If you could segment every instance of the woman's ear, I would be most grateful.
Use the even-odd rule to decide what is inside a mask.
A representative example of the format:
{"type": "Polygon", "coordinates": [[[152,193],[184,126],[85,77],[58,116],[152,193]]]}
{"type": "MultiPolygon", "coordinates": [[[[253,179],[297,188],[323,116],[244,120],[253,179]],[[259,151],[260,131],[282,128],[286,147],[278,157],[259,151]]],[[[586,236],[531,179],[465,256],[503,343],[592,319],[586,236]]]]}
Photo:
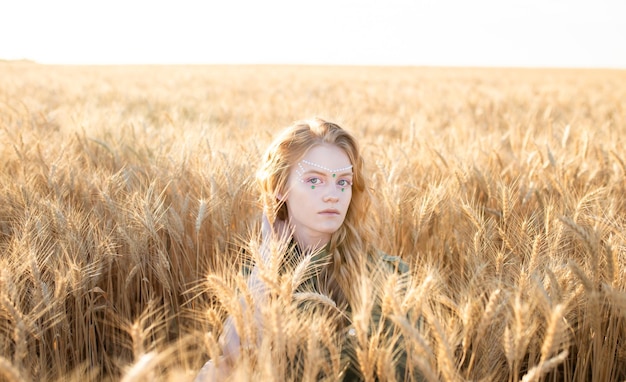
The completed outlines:
{"type": "Polygon", "coordinates": [[[284,192],[284,188],[282,189],[277,189],[275,195],[276,199],[281,202],[286,202],[287,196],[287,192],[284,192]]]}

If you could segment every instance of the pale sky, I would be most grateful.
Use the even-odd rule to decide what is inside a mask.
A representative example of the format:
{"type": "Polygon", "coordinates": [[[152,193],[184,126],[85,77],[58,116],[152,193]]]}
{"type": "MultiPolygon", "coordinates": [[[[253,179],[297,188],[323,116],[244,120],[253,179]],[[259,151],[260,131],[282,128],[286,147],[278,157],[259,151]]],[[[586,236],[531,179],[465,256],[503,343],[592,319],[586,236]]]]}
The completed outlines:
{"type": "Polygon", "coordinates": [[[0,0],[0,59],[28,59],[47,64],[308,64],[411,65],[426,66],[498,66],[626,68],[626,0],[323,0],[309,1],[267,0],[178,0],[174,1],[122,0],[97,1],[79,0],[0,0]]]}

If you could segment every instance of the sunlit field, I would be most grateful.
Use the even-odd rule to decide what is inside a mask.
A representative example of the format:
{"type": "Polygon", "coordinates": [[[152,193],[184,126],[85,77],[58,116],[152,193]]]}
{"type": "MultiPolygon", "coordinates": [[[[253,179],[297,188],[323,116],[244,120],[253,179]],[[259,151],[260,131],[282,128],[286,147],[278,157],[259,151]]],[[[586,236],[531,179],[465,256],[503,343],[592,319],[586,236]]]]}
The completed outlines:
{"type": "Polygon", "coordinates": [[[277,132],[295,120],[317,116],[339,123],[360,139],[375,204],[369,214],[379,233],[376,244],[385,253],[400,256],[411,266],[410,277],[363,275],[362,295],[350,319],[355,329],[353,358],[358,360],[363,380],[393,380],[395,365],[402,361],[408,374],[432,381],[624,381],[626,373],[626,71],[592,70],[240,66],[68,67],[0,62],[0,381],[191,381],[207,359],[216,357],[224,316],[232,314],[242,337],[258,345],[245,350],[234,367],[233,381],[340,380],[345,371],[344,333],[336,329],[332,299],[322,294],[295,292],[301,273],[264,272],[275,298],[260,308],[262,330],[238,301],[241,297],[254,304],[239,267],[258,253],[261,208],[254,178],[262,153],[277,132]],[[367,307],[380,301],[385,328],[376,325],[367,307]],[[316,308],[297,308],[305,298],[316,308]]]}

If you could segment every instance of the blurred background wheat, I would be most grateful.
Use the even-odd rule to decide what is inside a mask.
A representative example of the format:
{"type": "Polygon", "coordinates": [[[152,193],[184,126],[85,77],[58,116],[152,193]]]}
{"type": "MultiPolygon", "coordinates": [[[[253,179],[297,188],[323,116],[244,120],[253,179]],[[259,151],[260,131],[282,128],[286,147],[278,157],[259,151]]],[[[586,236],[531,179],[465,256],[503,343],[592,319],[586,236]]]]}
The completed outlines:
{"type": "MultiPolygon", "coordinates": [[[[394,345],[407,349],[407,369],[420,371],[426,380],[471,381],[620,381],[626,379],[626,154],[626,72],[618,70],[501,69],[266,66],[52,66],[4,62],[0,68],[0,381],[192,380],[203,363],[218,351],[216,342],[226,313],[239,315],[242,330],[255,337],[233,300],[239,295],[250,297],[236,267],[255,249],[260,213],[253,177],[261,154],[279,129],[298,119],[318,116],[340,123],[361,141],[376,202],[371,214],[380,233],[376,244],[385,252],[403,257],[411,266],[411,279],[367,283],[365,295],[383,301],[383,313],[401,334],[385,343],[372,332],[357,332],[364,376],[393,380],[394,345]],[[426,325],[419,330],[415,319],[420,315],[426,325]]],[[[260,347],[244,354],[236,370],[236,378],[266,380],[315,379],[321,369],[330,381],[342,376],[339,342],[327,310],[303,315],[292,310],[289,278],[274,281],[284,299],[262,310],[269,328],[260,347]],[[308,349],[300,376],[289,369],[298,345],[308,349]]]]}

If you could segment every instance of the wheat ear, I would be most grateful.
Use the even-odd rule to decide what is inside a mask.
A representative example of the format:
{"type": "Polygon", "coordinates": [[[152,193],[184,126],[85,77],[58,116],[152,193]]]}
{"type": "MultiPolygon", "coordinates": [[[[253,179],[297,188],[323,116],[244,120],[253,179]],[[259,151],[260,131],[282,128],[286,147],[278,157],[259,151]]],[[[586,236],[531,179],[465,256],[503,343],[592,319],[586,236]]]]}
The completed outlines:
{"type": "Polygon", "coordinates": [[[543,362],[529,370],[524,376],[521,381],[524,382],[538,381],[540,377],[563,362],[568,357],[569,353],[566,348],[564,351],[544,362],[543,362]]]}
{"type": "Polygon", "coordinates": [[[563,321],[564,307],[562,304],[558,304],[551,313],[550,318],[541,350],[541,359],[540,363],[544,363],[553,352],[556,347],[559,346],[561,338],[563,321]]]}
{"type": "Polygon", "coordinates": [[[0,375],[3,375],[7,379],[2,379],[3,381],[10,382],[21,382],[28,381],[28,379],[24,377],[16,367],[7,359],[1,356],[0,357],[0,375]]]}
{"type": "Polygon", "coordinates": [[[121,381],[122,382],[132,382],[140,380],[150,373],[159,360],[156,353],[152,352],[145,354],[141,356],[125,374],[121,381]]]}

